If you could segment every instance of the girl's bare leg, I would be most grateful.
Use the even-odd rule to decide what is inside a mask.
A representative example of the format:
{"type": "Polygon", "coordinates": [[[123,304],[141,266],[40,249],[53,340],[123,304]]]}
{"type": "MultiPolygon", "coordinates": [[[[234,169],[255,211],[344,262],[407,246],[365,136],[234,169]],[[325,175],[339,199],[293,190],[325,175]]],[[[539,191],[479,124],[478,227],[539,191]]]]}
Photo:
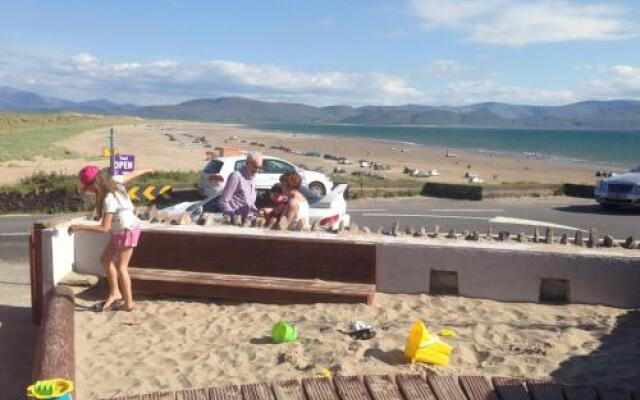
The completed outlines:
{"type": "Polygon", "coordinates": [[[115,243],[111,237],[105,248],[101,257],[101,262],[105,271],[108,284],[108,295],[102,308],[106,309],[112,306],[114,302],[122,299],[122,295],[119,288],[118,281],[118,274],[115,266],[113,262],[113,259],[116,254],[115,243]]]}
{"type": "Polygon", "coordinates": [[[128,266],[133,253],[134,248],[124,248],[119,250],[118,269],[118,275],[124,296],[124,309],[127,311],[131,311],[135,306],[133,301],[131,280],[129,275],[128,266]]]}

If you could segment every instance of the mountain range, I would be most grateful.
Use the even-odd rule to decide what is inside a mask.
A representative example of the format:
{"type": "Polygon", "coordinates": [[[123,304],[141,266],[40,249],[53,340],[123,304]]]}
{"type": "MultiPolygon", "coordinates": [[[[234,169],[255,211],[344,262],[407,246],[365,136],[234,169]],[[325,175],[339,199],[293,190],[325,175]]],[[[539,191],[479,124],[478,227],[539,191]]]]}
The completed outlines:
{"type": "Polygon", "coordinates": [[[8,87],[0,87],[0,110],[15,112],[50,112],[75,111],[88,113],[121,114],[160,119],[178,119],[209,122],[327,124],[400,125],[425,125],[524,128],[592,128],[615,129],[640,129],[640,101],[624,100],[598,101],[586,101],[560,106],[534,106],[492,102],[487,102],[464,106],[432,106],[411,104],[399,106],[370,106],[356,107],[339,105],[335,106],[319,107],[296,103],[268,102],[239,97],[222,97],[214,99],[196,99],[173,105],[149,106],[138,106],[131,104],[119,104],[106,100],[75,102],[41,95],[8,87]]]}

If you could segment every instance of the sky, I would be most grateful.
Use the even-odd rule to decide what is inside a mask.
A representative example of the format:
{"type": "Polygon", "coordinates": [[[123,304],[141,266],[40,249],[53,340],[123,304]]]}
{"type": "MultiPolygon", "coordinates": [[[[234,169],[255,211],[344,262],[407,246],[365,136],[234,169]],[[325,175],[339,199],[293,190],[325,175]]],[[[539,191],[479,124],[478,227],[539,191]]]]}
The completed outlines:
{"type": "Polygon", "coordinates": [[[487,101],[540,105],[560,105],[585,100],[640,99],[640,0],[265,0],[203,1],[169,0],[54,1],[0,0],[0,85],[76,101],[102,98],[121,103],[148,104],[170,104],[203,97],[242,96],[261,100],[295,102],[317,105],[385,105],[418,104],[455,106],[487,101]]]}

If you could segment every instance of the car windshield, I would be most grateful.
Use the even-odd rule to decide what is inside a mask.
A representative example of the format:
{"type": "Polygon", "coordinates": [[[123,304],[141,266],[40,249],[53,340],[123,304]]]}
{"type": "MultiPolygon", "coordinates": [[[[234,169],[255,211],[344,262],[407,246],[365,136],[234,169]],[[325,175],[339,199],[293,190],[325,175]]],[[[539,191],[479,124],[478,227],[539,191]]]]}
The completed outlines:
{"type": "Polygon", "coordinates": [[[205,166],[203,170],[205,173],[214,174],[218,173],[222,170],[223,162],[219,160],[215,160],[212,160],[205,166]]]}
{"type": "Polygon", "coordinates": [[[307,200],[309,204],[313,204],[319,201],[324,197],[310,190],[307,186],[301,185],[299,189],[300,191],[304,196],[307,200]]]}

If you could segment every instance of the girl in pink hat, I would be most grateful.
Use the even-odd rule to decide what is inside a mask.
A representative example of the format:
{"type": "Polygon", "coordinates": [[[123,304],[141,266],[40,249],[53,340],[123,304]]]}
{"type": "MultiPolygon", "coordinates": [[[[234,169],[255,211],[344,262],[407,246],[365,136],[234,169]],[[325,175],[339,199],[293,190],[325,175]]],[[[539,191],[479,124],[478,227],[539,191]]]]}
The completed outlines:
{"type": "Polygon", "coordinates": [[[134,212],[134,207],[123,184],[151,170],[143,170],[132,172],[121,179],[112,177],[107,173],[102,171],[96,166],[86,166],[78,174],[83,191],[95,193],[96,201],[96,214],[102,217],[100,225],[72,225],[68,228],[70,234],[80,231],[85,231],[103,233],[110,232],[110,238],[101,256],[101,261],[105,271],[109,288],[109,292],[106,299],[101,305],[100,310],[108,310],[115,306],[120,306],[126,311],[132,311],[134,307],[130,277],[128,271],[128,265],[140,235],[139,221],[134,212]]]}

